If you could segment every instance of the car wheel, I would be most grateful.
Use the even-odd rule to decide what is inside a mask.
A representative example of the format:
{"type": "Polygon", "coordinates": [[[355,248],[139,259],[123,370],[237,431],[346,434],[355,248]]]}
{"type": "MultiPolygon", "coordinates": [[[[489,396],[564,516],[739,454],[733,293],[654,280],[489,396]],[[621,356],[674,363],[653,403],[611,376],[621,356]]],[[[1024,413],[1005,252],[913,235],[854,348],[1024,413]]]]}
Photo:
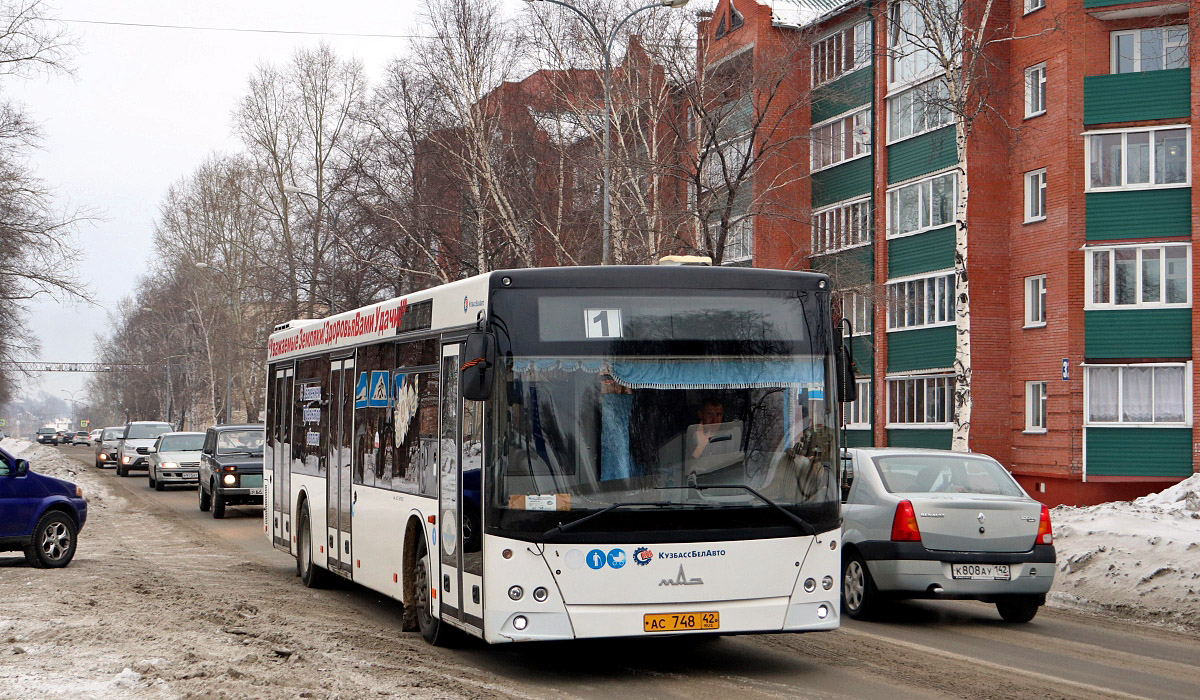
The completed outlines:
{"type": "Polygon", "coordinates": [[[878,605],[879,593],[872,579],[868,568],[861,556],[854,552],[847,553],[843,549],[842,594],[842,607],[844,612],[853,619],[870,619],[878,605]]]}
{"type": "Polygon", "coordinates": [[[123,477],[127,476],[126,466],[119,461],[116,467],[116,472],[119,477],[123,477]]]}
{"type": "Polygon", "coordinates": [[[165,490],[165,484],[160,480],[152,480],[155,490],[161,492],[165,490]]]}
{"type": "Polygon", "coordinates": [[[322,588],[327,586],[329,573],[313,563],[311,528],[307,502],[301,508],[299,523],[297,550],[297,572],[306,588],[322,588]]]}
{"type": "Polygon", "coordinates": [[[1040,596],[1024,595],[1015,595],[998,599],[995,603],[999,614],[1005,622],[1018,623],[1027,623],[1035,617],[1043,601],[1040,596]]]}
{"type": "Polygon", "coordinates": [[[152,488],[156,488],[156,481],[154,475],[153,468],[148,473],[148,487],[152,488]]]}
{"type": "Polygon", "coordinates": [[[24,551],[26,558],[32,566],[39,568],[63,568],[72,560],[76,547],[77,527],[70,517],[59,511],[52,511],[41,516],[34,530],[32,542],[24,551]]]}
{"type": "Polygon", "coordinates": [[[415,609],[417,621],[423,638],[426,642],[434,646],[445,646],[447,642],[447,632],[440,620],[431,613],[431,573],[433,564],[423,533],[418,539],[415,561],[414,578],[415,598],[413,602],[415,609]]]}
{"type": "Polygon", "coordinates": [[[199,510],[203,512],[209,511],[211,504],[211,498],[202,485],[198,483],[197,486],[199,506],[199,510]]]}
{"type": "Polygon", "coordinates": [[[223,519],[225,515],[226,502],[223,494],[215,490],[215,487],[211,497],[212,505],[212,517],[215,519],[223,519]]]}

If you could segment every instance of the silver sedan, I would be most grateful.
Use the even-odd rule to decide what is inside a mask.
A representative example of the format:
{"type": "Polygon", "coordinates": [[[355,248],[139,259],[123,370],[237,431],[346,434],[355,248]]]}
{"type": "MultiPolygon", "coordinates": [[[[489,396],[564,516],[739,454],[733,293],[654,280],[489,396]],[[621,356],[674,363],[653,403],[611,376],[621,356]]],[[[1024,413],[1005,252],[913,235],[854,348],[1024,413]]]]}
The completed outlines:
{"type": "Polygon", "coordinates": [[[1027,495],[1004,467],[986,455],[930,450],[892,448],[845,450],[842,481],[843,517],[843,571],[842,604],[845,614],[857,619],[868,618],[893,598],[974,599],[994,603],[1004,621],[1027,622],[1034,617],[1053,581],[1055,558],[1048,509],[1027,495]]]}

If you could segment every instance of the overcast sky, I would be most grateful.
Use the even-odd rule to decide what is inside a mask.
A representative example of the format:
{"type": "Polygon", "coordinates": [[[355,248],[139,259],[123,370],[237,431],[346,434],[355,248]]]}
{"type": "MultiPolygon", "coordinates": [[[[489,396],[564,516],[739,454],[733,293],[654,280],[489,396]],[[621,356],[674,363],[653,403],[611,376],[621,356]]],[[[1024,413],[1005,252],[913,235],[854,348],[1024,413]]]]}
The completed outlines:
{"type": "MultiPolygon", "coordinates": [[[[295,49],[325,40],[341,55],[360,58],[373,81],[389,60],[403,51],[409,39],[335,36],[331,34],[408,34],[429,32],[419,24],[416,0],[194,0],[186,3],[157,0],[49,0],[59,19],[69,20],[324,32],[327,36],[208,31],[66,23],[79,40],[73,75],[0,83],[0,90],[24,103],[31,116],[44,126],[43,150],[35,156],[35,169],[61,196],[63,205],[92,207],[101,219],[81,227],[76,240],[84,254],[80,274],[92,290],[95,307],[44,299],[35,304],[29,325],[42,344],[41,361],[93,361],[95,334],[103,332],[111,310],[133,290],[137,276],[148,271],[153,223],[161,198],[170,184],[193,170],[210,152],[236,150],[239,144],[231,134],[231,114],[254,65],[264,62],[286,63],[295,49]]],[[[31,389],[81,399],[86,374],[46,374],[31,389]]],[[[519,8],[520,0],[504,0],[510,10],[519,8]]]]}

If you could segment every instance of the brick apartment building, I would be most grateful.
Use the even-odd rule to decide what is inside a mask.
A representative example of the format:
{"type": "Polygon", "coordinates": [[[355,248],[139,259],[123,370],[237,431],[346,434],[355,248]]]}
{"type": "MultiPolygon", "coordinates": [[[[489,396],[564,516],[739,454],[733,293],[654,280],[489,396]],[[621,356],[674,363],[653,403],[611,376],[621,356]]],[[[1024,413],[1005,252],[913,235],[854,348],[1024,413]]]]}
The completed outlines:
{"type": "MultiPolygon", "coordinates": [[[[1048,503],[1091,503],[1148,493],[1200,471],[1200,429],[1195,422],[1194,324],[1192,239],[1200,204],[1191,187],[1191,158],[1200,44],[1187,41],[1200,4],[1176,0],[996,0],[990,27],[1012,39],[991,45],[987,114],[976,122],[969,144],[968,274],[971,284],[973,407],[970,447],[1005,463],[1029,491],[1048,503]]],[[[955,131],[948,113],[922,108],[922,91],[936,90],[939,76],[903,63],[889,45],[889,14],[905,9],[879,0],[722,0],[699,26],[709,64],[749,51],[756,55],[747,65],[769,61],[780,44],[800,38],[809,44],[806,60],[794,70],[797,89],[808,97],[801,158],[809,165],[808,178],[790,184],[786,196],[807,205],[811,224],[802,236],[803,262],[777,244],[781,222],[765,215],[754,221],[745,256],[756,267],[807,267],[830,272],[844,293],[844,313],[853,322],[861,399],[847,411],[849,445],[950,447],[955,331],[953,312],[955,131]]],[[[983,0],[963,0],[969,17],[983,0]]]]}

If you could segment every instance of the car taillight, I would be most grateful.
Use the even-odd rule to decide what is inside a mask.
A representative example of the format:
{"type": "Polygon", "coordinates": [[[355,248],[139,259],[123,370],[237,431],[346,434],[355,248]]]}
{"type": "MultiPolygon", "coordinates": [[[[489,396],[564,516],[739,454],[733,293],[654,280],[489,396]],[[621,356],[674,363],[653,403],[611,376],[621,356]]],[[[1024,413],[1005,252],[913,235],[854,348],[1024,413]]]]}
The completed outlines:
{"type": "Polygon", "coordinates": [[[1038,533],[1036,542],[1039,544],[1053,544],[1052,528],[1048,508],[1044,505],[1042,505],[1038,533]]]}
{"type": "Polygon", "coordinates": [[[897,506],[893,520],[891,536],[891,541],[910,541],[921,542],[921,537],[915,513],[911,502],[903,499],[897,506]]]}

